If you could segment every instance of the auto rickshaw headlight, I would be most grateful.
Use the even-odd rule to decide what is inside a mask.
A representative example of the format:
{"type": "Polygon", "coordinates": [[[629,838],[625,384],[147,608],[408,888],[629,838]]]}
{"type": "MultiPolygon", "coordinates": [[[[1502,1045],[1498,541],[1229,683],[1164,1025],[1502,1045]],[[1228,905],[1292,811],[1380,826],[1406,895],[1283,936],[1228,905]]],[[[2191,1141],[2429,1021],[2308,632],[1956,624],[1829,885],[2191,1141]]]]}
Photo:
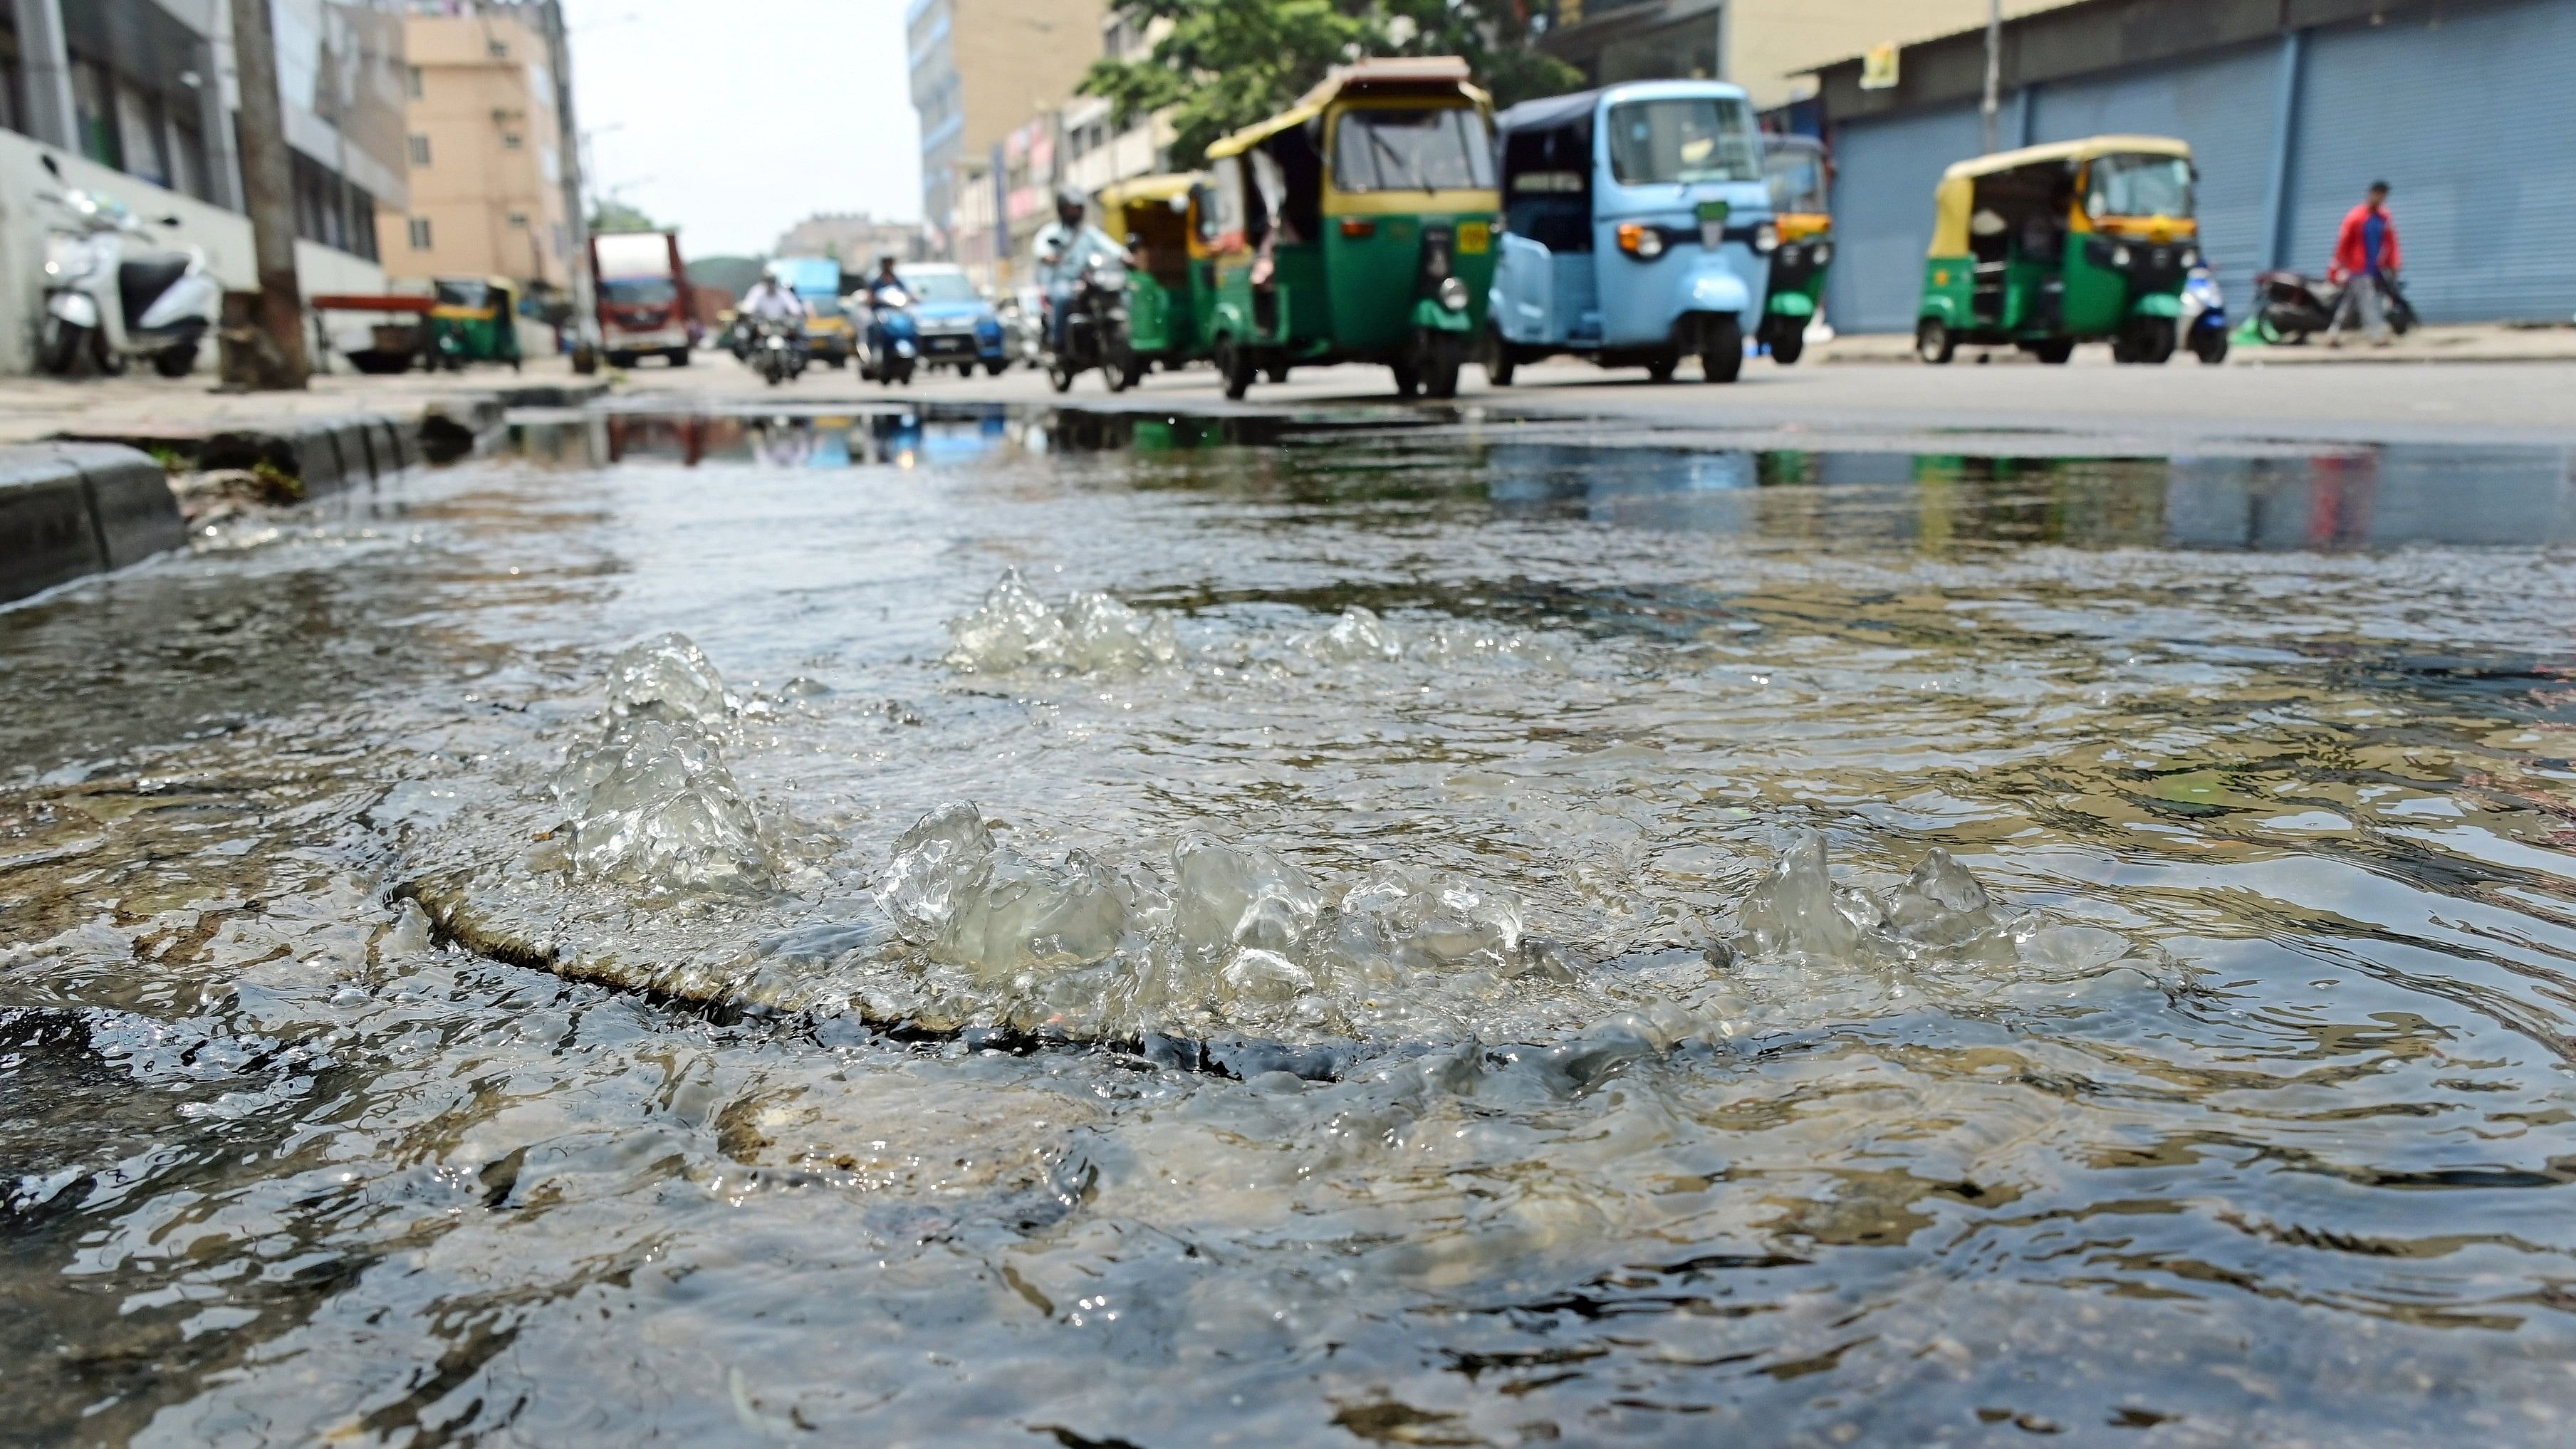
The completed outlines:
{"type": "Polygon", "coordinates": [[[1779,235],[1775,224],[1767,221],[1756,226],[1752,241],[1753,249],[1760,254],[1770,254],[1779,247],[1779,235]]]}
{"type": "Polygon", "coordinates": [[[2114,248],[2111,255],[2111,265],[2116,268],[2128,268],[2132,262],[2132,253],[2126,245],[2121,245],[2114,248]]]}
{"type": "Polygon", "coordinates": [[[1832,255],[1832,247],[1830,243],[1821,241],[1813,245],[1811,256],[1813,263],[1819,267],[1830,263],[1832,255]]]}
{"type": "Polygon", "coordinates": [[[1436,299],[1443,308],[1455,312],[1462,312],[1466,310],[1470,299],[1467,287],[1459,278],[1453,276],[1442,279],[1436,290],[1436,299]]]}
{"type": "Polygon", "coordinates": [[[1620,249],[1640,259],[1651,260],[1661,255],[1665,248],[1664,238],[1657,228],[1632,222],[1619,224],[1617,238],[1620,249]]]}
{"type": "Polygon", "coordinates": [[[2200,258],[2196,248],[2187,247],[2182,250],[2180,259],[2182,267],[2187,270],[2198,265],[2200,258]]]}

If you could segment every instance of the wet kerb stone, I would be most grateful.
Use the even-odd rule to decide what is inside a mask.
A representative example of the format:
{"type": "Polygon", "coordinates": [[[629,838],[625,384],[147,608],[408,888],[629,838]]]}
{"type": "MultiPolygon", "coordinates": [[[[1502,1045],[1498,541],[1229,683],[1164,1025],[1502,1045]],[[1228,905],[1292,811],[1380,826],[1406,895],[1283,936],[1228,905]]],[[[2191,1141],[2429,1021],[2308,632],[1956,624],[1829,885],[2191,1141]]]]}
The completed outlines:
{"type": "Polygon", "coordinates": [[[106,567],[90,504],[88,484],[78,467],[50,448],[19,448],[0,451],[0,601],[22,598],[106,567]]]}

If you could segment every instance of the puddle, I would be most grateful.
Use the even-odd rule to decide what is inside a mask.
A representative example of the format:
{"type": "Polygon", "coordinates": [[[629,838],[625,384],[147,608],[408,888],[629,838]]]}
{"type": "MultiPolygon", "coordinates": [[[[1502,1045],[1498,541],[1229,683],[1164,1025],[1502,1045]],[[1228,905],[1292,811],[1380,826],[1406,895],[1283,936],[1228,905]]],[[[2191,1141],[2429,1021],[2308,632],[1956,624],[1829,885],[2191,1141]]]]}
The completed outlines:
{"type": "MultiPolygon", "coordinates": [[[[1844,544],[1866,538],[1936,551],[1955,543],[2048,543],[2072,546],[2368,552],[2421,544],[2512,546],[2576,542],[2576,450],[2391,445],[2303,453],[2283,445],[2259,445],[2202,456],[2124,457],[1763,450],[1660,443],[1650,430],[1607,441],[1521,441],[1576,432],[1560,421],[1512,418],[1456,409],[1367,409],[1223,416],[952,404],[855,412],[671,415],[636,413],[514,424],[509,447],[526,457],[579,463],[738,464],[794,468],[950,465],[1023,456],[1221,454],[1228,448],[1293,449],[1286,475],[1331,497],[1363,496],[1390,478],[1409,491],[1432,486],[1505,509],[1538,509],[1630,527],[1705,531],[1844,544]]],[[[1159,468],[1141,486],[1186,486],[1192,472],[1220,482],[1238,470],[1218,455],[1159,468]]]]}
{"type": "Polygon", "coordinates": [[[17,707],[0,725],[0,1294],[0,1408],[30,1443],[522,1442],[1597,1443],[1816,1442],[2565,1443],[2576,1340],[2576,662],[2567,457],[2496,449],[2077,460],[1734,450],[1642,434],[1591,447],[1553,420],[1377,408],[1225,419],[1093,410],[804,410],[743,416],[525,415],[506,449],[0,614],[17,707]]]}

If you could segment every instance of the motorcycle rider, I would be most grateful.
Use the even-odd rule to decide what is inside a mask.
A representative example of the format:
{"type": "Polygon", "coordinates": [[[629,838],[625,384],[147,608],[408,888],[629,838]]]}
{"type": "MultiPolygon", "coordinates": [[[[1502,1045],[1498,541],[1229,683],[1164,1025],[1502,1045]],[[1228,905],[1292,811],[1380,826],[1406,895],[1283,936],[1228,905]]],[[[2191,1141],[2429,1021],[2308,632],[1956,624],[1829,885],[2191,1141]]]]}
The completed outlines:
{"type": "Polygon", "coordinates": [[[1095,254],[1107,254],[1133,265],[1127,250],[1086,219],[1087,201],[1081,190],[1068,186],[1058,192],[1055,220],[1039,230],[1034,243],[1037,277],[1047,299],[1049,349],[1061,354],[1064,344],[1066,320],[1089,258],[1095,254]]]}
{"type": "Polygon", "coordinates": [[[876,275],[868,284],[867,293],[871,306],[875,305],[891,290],[908,298],[909,291],[896,272],[897,262],[891,254],[881,254],[879,258],[879,269],[876,275]]]}
{"type": "Polygon", "coordinates": [[[773,266],[764,269],[761,277],[745,295],[738,309],[738,315],[757,321],[781,321],[801,324],[811,316],[809,307],[787,282],[779,268],[773,266]]]}
{"type": "Polygon", "coordinates": [[[806,346],[806,322],[810,316],[810,308],[788,283],[781,269],[773,265],[764,269],[760,278],[745,295],[737,310],[738,326],[748,327],[755,338],[774,326],[782,331],[791,347],[801,354],[806,346]]]}

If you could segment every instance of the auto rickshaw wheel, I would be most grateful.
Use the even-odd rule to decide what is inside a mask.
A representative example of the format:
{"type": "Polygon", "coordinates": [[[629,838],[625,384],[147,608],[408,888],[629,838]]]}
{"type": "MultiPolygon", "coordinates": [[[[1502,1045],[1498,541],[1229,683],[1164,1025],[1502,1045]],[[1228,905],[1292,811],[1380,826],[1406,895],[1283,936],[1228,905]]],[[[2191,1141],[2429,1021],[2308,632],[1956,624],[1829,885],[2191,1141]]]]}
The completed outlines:
{"type": "Polygon", "coordinates": [[[1484,364],[1490,384],[1496,387],[1506,387],[1511,385],[1517,362],[1512,345],[1501,336],[1498,330],[1488,330],[1484,364]]]}
{"type": "Polygon", "coordinates": [[[1927,364],[1946,365],[1952,361],[1956,352],[1956,342],[1945,322],[1935,317],[1926,317],[1919,321],[1916,336],[1916,349],[1919,358],[1927,364]]]}
{"type": "Polygon", "coordinates": [[[1739,378],[1744,361],[1744,335],[1740,321],[1733,316],[1717,316],[1705,322],[1701,338],[1700,358],[1705,380],[1711,383],[1733,383],[1739,378]]]}
{"type": "Polygon", "coordinates": [[[1456,397],[1466,352],[1465,338],[1457,333],[1427,329],[1417,334],[1415,345],[1417,371],[1423,393],[1433,399],[1445,400],[1456,397]]]}
{"type": "Polygon", "coordinates": [[[1264,368],[1264,375],[1267,381],[1273,384],[1284,384],[1290,379],[1291,367],[1285,363],[1274,363],[1264,368]]]}
{"type": "Polygon", "coordinates": [[[2044,365],[2065,365],[2072,357],[2076,345],[2072,338],[2057,338],[2031,344],[2028,349],[2033,356],[2044,365]]]}
{"type": "Polygon", "coordinates": [[[1777,365],[1787,366],[1796,364],[1802,356],[1805,332],[1803,319],[1792,317],[1777,320],[1770,328],[1769,347],[1771,356],[1777,365]]]}
{"type": "Polygon", "coordinates": [[[2131,323],[2114,343],[2115,360],[2126,363],[2149,365],[2161,365],[2169,361],[2177,346],[2176,326],[2169,318],[2141,318],[2131,323]]]}
{"type": "Polygon", "coordinates": [[[1664,384],[1673,381],[1680,360],[1676,357],[1657,360],[1648,364],[1646,369],[1651,382],[1658,384],[1664,384]]]}
{"type": "Polygon", "coordinates": [[[1224,383],[1225,396],[1230,400],[1244,399],[1255,376],[1256,369],[1248,352],[1230,334],[1218,337],[1213,349],[1213,361],[1224,383]]]}

